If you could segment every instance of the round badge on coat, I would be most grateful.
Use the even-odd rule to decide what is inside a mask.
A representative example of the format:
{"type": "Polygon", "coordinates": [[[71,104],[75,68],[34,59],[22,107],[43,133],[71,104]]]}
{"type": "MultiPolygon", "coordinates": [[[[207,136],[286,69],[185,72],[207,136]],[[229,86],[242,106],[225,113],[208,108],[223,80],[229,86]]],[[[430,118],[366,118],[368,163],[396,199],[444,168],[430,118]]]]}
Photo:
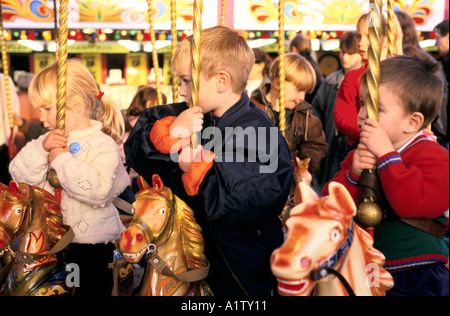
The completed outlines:
{"type": "Polygon", "coordinates": [[[70,144],[69,149],[70,147],[70,152],[72,155],[76,154],[81,150],[81,146],[80,143],[76,142],[74,142],[70,144]]]}

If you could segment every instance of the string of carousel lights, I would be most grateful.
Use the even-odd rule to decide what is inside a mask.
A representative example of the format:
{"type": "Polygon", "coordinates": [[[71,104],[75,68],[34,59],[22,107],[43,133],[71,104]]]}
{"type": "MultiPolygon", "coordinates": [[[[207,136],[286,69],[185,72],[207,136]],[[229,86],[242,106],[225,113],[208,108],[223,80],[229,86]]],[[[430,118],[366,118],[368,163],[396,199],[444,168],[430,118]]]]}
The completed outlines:
{"type": "MultiPolygon", "coordinates": [[[[140,42],[150,42],[150,31],[137,30],[87,29],[82,30],[70,30],[67,39],[77,41],[102,42],[109,41],[128,40],[140,42]]],[[[53,31],[49,30],[36,31],[32,30],[5,30],[5,41],[30,40],[38,40],[48,42],[53,41],[53,31]]],[[[326,40],[340,39],[345,32],[341,31],[286,31],[286,39],[291,40],[299,33],[307,34],[311,39],[326,40]]],[[[248,40],[271,39],[277,39],[279,35],[278,31],[241,31],[242,36],[248,40]]],[[[418,34],[420,41],[429,40],[433,40],[437,37],[434,32],[420,32],[419,30],[418,34]]],[[[161,31],[156,34],[158,40],[163,41],[173,39],[169,31],[161,31]]],[[[183,31],[178,31],[178,40],[182,41],[192,33],[192,30],[187,30],[183,31]]]]}

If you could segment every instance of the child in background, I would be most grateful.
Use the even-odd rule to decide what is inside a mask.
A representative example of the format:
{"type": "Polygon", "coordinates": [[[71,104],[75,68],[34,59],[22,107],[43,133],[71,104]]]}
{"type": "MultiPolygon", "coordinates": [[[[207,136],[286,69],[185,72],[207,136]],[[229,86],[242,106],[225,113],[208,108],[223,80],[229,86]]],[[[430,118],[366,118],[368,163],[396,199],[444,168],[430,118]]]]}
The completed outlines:
{"type": "Polygon", "coordinates": [[[29,92],[31,104],[41,112],[41,121],[50,132],[28,143],[11,163],[10,172],[15,182],[22,182],[40,187],[50,192],[54,192],[47,179],[47,175],[51,168],[55,170],[62,188],[61,208],[64,218],[64,223],[71,226],[76,235],[66,254],[66,262],[79,264],[80,272],[80,287],[76,289],[76,295],[103,296],[110,295],[112,287],[112,272],[107,266],[113,259],[114,241],[118,240],[124,228],[116,208],[112,205],[112,201],[120,194],[129,183],[129,178],[121,162],[118,145],[122,140],[124,125],[122,113],[113,101],[98,90],[95,80],[85,66],[75,60],[69,60],[67,64],[67,91],[65,132],[56,128],[57,122],[57,63],[52,64],[36,75],[30,85],[29,92]]]}
{"type": "MultiPolygon", "coordinates": [[[[148,86],[144,86],[139,88],[130,105],[126,113],[129,122],[133,128],[138,119],[145,109],[159,105],[158,102],[157,90],[155,88],[148,86]]],[[[167,104],[167,97],[162,93],[162,98],[163,104],[167,104]]]]}
{"type": "Polygon", "coordinates": [[[307,35],[302,33],[295,36],[293,40],[291,41],[289,49],[290,53],[298,54],[306,59],[310,63],[313,68],[316,75],[316,80],[314,89],[310,92],[309,90],[304,99],[309,103],[311,103],[324,80],[323,75],[317,62],[315,56],[313,57],[314,52],[312,49],[312,45],[310,37],[307,35]]]}
{"type": "MultiPolygon", "coordinates": [[[[379,122],[373,119],[367,119],[367,110],[364,102],[358,117],[358,125],[361,131],[360,143],[357,149],[351,152],[342,165],[342,171],[337,174],[334,180],[346,186],[357,205],[361,202],[361,193],[360,178],[363,170],[377,168],[382,190],[379,204],[384,211],[384,218],[380,225],[375,227],[374,246],[386,256],[385,268],[394,276],[395,287],[386,295],[421,296],[449,296],[449,270],[445,265],[448,261],[449,252],[448,241],[444,239],[445,228],[448,224],[449,192],[449,152],[423,132],[437,115],[441,106],[444,87],[444,78],[441,70],[437,63],[430,59],[405,56],[398,56],[381,62],[379,122]]],[[[361,99],[365,101],[368,91],[366,77],[362,76],[361,99]]],[[[324,191],[324,195],[328,194],[327,186],[324,191]]]]}
{"type": "MultiPolygon", "coordinates": [[[[249,74],[255,62],[254,55],[245,39],[227,27],[219,26],[202,30],[200,64],[199,106],[190,108],[184,103],[165,105],[148,109],[142,114],[125,145],[125,151],[128,163],[149,182],[154,174],[159,174],[165,184],[194,210],[205,241],[205,254],[211,265],[207,279],[212,290],[216,296],[270,296],[277,285],[270,269],[270,257],[273,250],[279,247],[283,241],[282,227],[278,216],[282,211],[290,191],[293,177],[288,147],[283,137],[267,116],[250,101],[245,90],[249,74]],[[197,149],[198,154],[192,163],[193,151],[190,147],[190,136],[203,130],[202,136],[197,139],[201,145],[197,149]],[[263,163],[261,157],[270,147],[276,166],[263,163]],[[256,142],[245,140],[244,130],[255,134],[256,142]],[[179,138],[175,131],[181,129],[188,132],[179,138]],[[226,128],[234,130],[235,136],[229,137],[226,128]],[[234,138],[244,140],[240,145],[234,138]],[[182,159],[176,159],[180,150],[182,159]]],[[[192,74],[191,70],[193,37],[191,36],[180,44],[173,58],[172,70],[181,80],[180,94],[189,103],[191,99],[192,74]]]]}
{"type": "MultiPolygon", "coordinates": [[[[312,174],[318,170],[320,161],[325,155],[328,147],[325,141],[325,137],[320,120],[316,117],[312,115],[311,105],[305,101],[305,95],[314,89],[316,80],[315,72],[309,62],[303,57],[297,54],[292,53],[285,56],[285,63],[286,83],[285,87],[286,129],[285,134],[292,154],[290,159],[295,160],[295,156],[303,160],[307,158],[311,159],[309,165],[308,171],[312,174]]],[[[266,92],[263,88],[259,92],[253,99],[260,108],[265,111],[274,124],[279,126],[279,115],[280,110],[279,101],[279,59],[275,59],[268,74],[271,81],[270,89],[266,92]]]]}
{"type": "MultiPolygon", "coordinates": [[[[371,14],[364,14],[359,19],[357,25],[357,35],[359,52],[363,60],[364,64],[359,68],[349,72],[342,83],[337,97],[335,109],[335,121],[337,129],[343,134],[347,136],[348,147],[346,153],[356,148],[359,137],[359,132],[357,124],[357,118],[360,107],[359,98],[360,76],[367,70],[368,64],[368,58],[370,42],[369,37],[369,23],[371,23],[371,14]]],[[[382,45],[381,60],[387,59],[388,42],[387,33],[387,23],[385,18],[382,14],[381,19],[382,26],[381,41],[382,45]]],[[[395,20],[396,48],[395,55],[402,55],[402,43],[403,35],[401,27],[396,18],[395,20]]]]}
{"type": "MultiPolygon", "coordinates": [[[[157,90],[150,86],[143,86],[139,88],[126,112],[125,132],[123,139],[123,143],[125,143],[129,136],[132,129],[143,112],[148,108],[160,105],[158,102],[157,90]]],[[[120,197],[130,203],[134,203],[135,199],[135,194],[140,190],[137,183],[138,174],[129,166],[126,165],[126,159],[123,144],[121,144],[120,147],[121,157],[124,164],[129,175],[131,183],[130,187],[126,188],[120,197]]],[[[166,95],[162,93],[162,98],[163,104],[167,104],[167,99],[166,95]]]]}
{"type": "Polygon", "coordinates": [[[254,48],[253,50],[255,57],[255,63],[250,74],[248,82],[246,89],[248,95],[251,97],[258,92],[259,89],[264,86],[267,81],[269,81],[268,74],[270,67],[272,61],[270,57],[263,49],[259,48],[254,48]]]}
{"type": "Polygon", "coordinates": [[[337,130],[335,122],[334,113],[337,95],[341,84],[347,73],[362,66],[362,58],[358,50],[357,36],[355,32],[346,32],[340,40],[340,57],[343,68],[329,75],[323,82],[312,103],[312,108],[313,114],[319,118],[323,126],[326,140],[329,148],[325,157],[320,163],[320,168],[316,174],[318,185],[322,187],[333,178],[336,173],[340,170],[340,163],[345,159],[346,141],[345,136],[337,130]]]}

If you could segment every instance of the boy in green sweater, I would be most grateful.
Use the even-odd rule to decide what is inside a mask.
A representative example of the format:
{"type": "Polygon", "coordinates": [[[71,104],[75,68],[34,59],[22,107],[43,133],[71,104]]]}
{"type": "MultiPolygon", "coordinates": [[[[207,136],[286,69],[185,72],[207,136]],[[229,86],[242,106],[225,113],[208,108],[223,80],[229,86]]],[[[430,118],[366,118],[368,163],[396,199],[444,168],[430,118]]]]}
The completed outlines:
{"type": "MultiPolygon", "coordinates": [[[[444,87],[443,73],[436,62],[428,60],[420,60],[415,57],[399,56],[382,61],[380,66],[381,70],[379,120],[367,119],[367,110],[364,103],[358,116],[358,125],[361,132],[360,143],[357,149],[351,153],[342,164],[342,169],[333,180],[345,185],[358,205],[361,201],[361,192],[360,179],[363,169],[377,169],[382,189],[380,205],[384,211],[383,222],[375,228],[374,246],[386,256],[385,268],[394,276],[395,287],[386,295],[397,296],[449,296],[449,271],[447,267],[449,253],[448,240],[444,239],[445,228],[448,227],[449,189],[449,152],[423,132],[437,115],[441,104],[444,87]]],[[[365,76],[362,76],[361,99],[365,101],[368,91],[365,76]]],[[[327,186],[324,191],[324,195],[328,194],[327,186]]]]}

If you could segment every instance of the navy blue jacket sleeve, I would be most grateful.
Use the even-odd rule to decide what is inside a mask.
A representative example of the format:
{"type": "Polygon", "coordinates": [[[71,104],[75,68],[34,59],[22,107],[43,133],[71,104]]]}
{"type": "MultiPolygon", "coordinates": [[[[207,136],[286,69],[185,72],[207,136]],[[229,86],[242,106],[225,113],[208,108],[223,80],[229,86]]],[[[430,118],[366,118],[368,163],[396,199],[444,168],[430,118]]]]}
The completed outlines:
{"type": "Polygon", "coordinates": [[[159,175],[167,187],[171,188],[174,193],[181,198],[184,199],[186,196],[181,179],[182,172],[177,163],[171,159],[170,155],[160,153],[154,146],[150,139],[150,132],[156,121],[168,116],[177,116],[182,112],[187,109],[187,105],[183,103],[155,107],[147,109],[140,117],[127,140],[124,146],[127,164],[132,168],[140,175],[151,185],[152,177],[155,173],[159,175]]]}

